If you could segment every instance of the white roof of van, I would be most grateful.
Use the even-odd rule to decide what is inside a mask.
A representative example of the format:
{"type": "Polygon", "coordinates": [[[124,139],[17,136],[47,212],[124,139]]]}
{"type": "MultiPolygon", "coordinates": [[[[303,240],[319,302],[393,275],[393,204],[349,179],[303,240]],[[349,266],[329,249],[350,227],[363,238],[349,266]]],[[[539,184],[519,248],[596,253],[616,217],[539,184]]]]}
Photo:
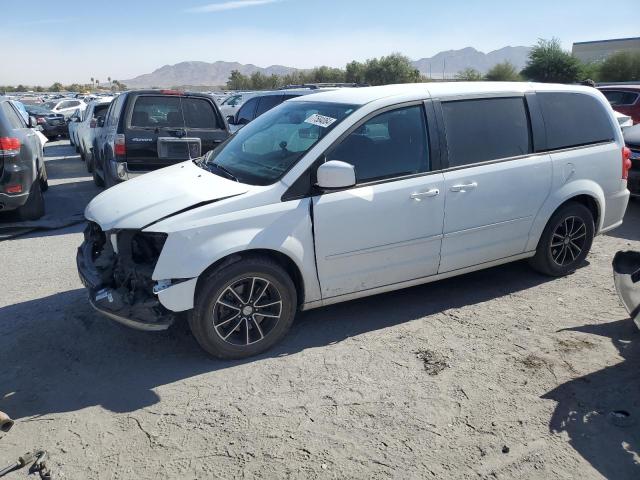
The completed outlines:
{"type": "MultiPolygon", "coordinates": [[[[393,99],[397,101],[408,101],[433,97],[439,98],[452,96],[514,93],[521,94],[528,91],[571,91],[593,93],[595,89],[584,86],[525,82],[433,82],[426,83],[398,84],[372,87],[346,88],[316,93],[313,97],[313,101],[361,105],[386,98],[393,99]]],[[[289,101],[310,101],[302,96],[289,101]]]]}

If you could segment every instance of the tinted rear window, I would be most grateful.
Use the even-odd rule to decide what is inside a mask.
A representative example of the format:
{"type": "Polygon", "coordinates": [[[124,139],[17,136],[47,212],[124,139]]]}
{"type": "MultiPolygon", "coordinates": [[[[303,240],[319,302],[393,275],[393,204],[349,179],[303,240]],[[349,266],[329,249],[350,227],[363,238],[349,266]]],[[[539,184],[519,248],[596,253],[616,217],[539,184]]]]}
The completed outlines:
{"type": "Polygon", "coordinates": [[[131,118],[131,127],[186,128],[201,128],[212,129],[219,128],[216,115],[211,103],[203,99],[172,96],[139,96],[135,102],[131,118]]]}
{"type": "Polygon", "coordinates": [[[547,137],[547,144],[549,150],[579,146],[613,140],[614,134],[608,113],[598,101],[589,95],[577,93],[539,92],[536,95],[540,104],[544,119],[547,137]]]}
{"type": "Polygon", "coordinates": [[[442,107],[449,153],[449,167],[455,167],[487,161],[523,155],[533,152],[527,110],[523,98],[494,98],[492,99],[483,99],[443,102],[442,107]]]}
{"type": "Polygon", "coordinates": [[[631,105],[635,103],[638,97],[638,93],[631,92],[627,91],[609,90],[603,90],[602,92],[605,96],[612,106],[631,105]]]}
{"type": "Polygon", "coordinates": [[[220,128],[214,108],[211,102],[204,99],[194,98],[182,98],[182,104],[187,128],[215,129],[220,128]]]}

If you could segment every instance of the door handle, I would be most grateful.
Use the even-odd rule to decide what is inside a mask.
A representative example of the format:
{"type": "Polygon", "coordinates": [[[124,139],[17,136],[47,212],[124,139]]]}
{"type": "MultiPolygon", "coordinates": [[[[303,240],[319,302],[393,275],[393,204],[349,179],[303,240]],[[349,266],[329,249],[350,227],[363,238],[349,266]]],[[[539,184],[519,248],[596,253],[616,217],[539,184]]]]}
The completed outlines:
{"type": "Polygon", "coordinates": [[[421,192],[411,193],[410,198],[417,201],[421,201],[424,198],[433,197],[438,196],[440,192],[439,189],[431,189],[425,192],[421,192]]]}
{"type": "Polygon", "coordinates": [[[463,193],[469,190],[473,190],[473,189],[477,188],[478,184],[475,182],[471,182],[473,183],[464,184],[460,184],[451,186],[450,189],[451,192],[461,192],[463,193]]]}

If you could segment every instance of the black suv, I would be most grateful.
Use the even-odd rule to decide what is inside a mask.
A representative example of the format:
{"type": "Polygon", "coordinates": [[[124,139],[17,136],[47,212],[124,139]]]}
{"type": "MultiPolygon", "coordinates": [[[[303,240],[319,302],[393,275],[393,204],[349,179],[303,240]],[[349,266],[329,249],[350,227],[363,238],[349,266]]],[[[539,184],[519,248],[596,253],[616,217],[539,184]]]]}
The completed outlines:
{"type": "Polygon", "coordinates": [[[42,146],[35,130],[37,124],[35,118],[29,116],[28,123],[7,97],[0,97],[0,211],[16,210],[22,220],[34,220],[44,215],[44,200],[42,192],[48,188],[47,177],[42,146]]]}
{"type": "Polygon", "coordinates": [[[212,97],[205,94],[181,92],[172,90],[137,90],[121,93],[111,104],[104,118],[100,117],[93,148],[94,168],[94,180],[97,185],[108,187],[137,175],[200,156],[213,149],[230,136],[228,126],[212,97]]]}

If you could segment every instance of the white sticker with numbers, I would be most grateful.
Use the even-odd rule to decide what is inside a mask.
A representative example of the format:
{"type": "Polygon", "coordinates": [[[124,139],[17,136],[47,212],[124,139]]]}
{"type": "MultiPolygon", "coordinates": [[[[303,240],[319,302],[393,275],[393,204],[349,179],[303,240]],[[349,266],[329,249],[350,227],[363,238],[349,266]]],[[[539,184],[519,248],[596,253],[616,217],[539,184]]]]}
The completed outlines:
{"type": "Polygon", "coordinates": [[[323,128],[329,127],[331,125],[336,121],[336,119],[318,114],[313,114],[304,121],[310,124],[319,126],[323,128]]]}

